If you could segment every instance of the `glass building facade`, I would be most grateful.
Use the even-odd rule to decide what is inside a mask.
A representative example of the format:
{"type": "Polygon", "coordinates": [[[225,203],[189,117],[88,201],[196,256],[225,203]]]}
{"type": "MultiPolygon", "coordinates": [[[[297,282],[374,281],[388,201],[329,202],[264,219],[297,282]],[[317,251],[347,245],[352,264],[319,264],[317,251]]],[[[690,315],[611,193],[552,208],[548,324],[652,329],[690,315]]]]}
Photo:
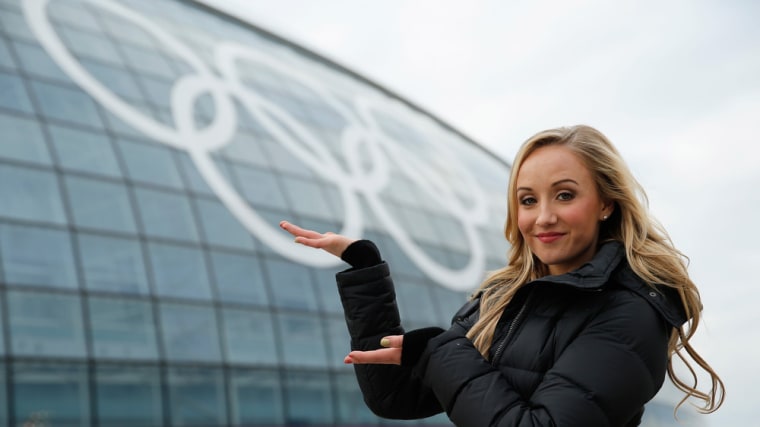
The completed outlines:
{"type": "MultiPolygon", "coordinates": [[[[274,35],[194,2],[171,0],[0,0],[0,426],[55,426],[450,425],[444,416],[404,423],[378,419],[365,408],[351,368],[341,363],[350,346],[333,275],[346,266],[335,259],[295,244],[277,225],[282,218],[321,231],[335,231],[375,240],[394,270],[402,320],[407,328],[446,324],[487,270],[503,266],[507,247],[502,237],[508,165],[445,124],[396,95],[342,67],[274,35]]],[[[659,408],[648,422],[655,426],[666,411],[659,408]]]]}
{"type": "MultiPolygon", "coordinates": [[[[508,166],[430,115],[362,77],[286,41],[193,2],[166,0],[0,0],[0,357],[0,426],[43,426],[387,425],[365,409],[351,368],[341,364],[350,347],[333,274],[345,267],[337,260],[298,246],[277,225],[282,218],[319,230],[337,231],[374,240],[392,265],[397,278],[402,316],[407,327],[445,325],[485,270],[503,265],[506,247],[501,237],[508,166]]],[[[408,424],[448,424],[444,416],[408,424]]]]}

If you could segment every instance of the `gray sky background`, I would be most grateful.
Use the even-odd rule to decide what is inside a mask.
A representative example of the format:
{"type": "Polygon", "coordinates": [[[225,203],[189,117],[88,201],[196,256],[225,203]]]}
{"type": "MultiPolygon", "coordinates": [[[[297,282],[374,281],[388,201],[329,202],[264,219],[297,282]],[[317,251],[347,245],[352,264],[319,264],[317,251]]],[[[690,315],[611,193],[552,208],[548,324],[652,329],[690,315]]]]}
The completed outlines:
{"type": "Polygon", "coordinates": [[[758,425],[756,389],[760,374],[760,310],[756,308],[760,295],[754,267],[760,266],[760,168],[758,164],[758,126],[760,110],[760,2],[749,0],[718,1],[708,0],[638,1],[612,2],[600,0],[547,1],[449,0],[385,0],[381,2],[342,0],[281,0],[275,1],[205,0],[348,67],[410,100],[445,121],[510,162],[520,143],[539,130],[582,122],[598,128],[616,144],[648,194],[652,213],[665,225],[677,247],[691,258],[690,272],[702,291],[705,318],[694,344],[724,379],[729,393],[723,409],[703,419],[713,426],[758,425]]]}

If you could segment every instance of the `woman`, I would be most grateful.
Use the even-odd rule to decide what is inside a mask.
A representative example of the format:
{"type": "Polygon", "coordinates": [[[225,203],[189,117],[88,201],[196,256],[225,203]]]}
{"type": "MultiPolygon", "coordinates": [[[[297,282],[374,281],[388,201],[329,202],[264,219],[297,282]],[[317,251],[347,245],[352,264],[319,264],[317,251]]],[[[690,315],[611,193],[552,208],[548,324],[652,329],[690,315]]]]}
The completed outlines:
{"type": "Polygon", "coordinates": [[[702,402],[701,412],[714,412],[723,403],[724,383],[688,343],[699,323],[701,306],[697,288],[688,276],[683,255],[673,247],[665,232],[647,213],[644,193],[611,143],[600,132],[586,125],[542,131],[524,143],[517,155],[510,176],[505,236],[511,245],[508,266],[489,275],[471,301],[455,315],[450,329],[430,328],[403,333],[388,268],[373,243],[330,233],[320,234],[283,221],[281,226],[296,237],[295,241],[340,256],[353,267],[336,275],[349,329],[352,349],[344,362],[353,364],[367,405],[379,416],[404,419],[426,417],[444,410],[456,426],[638,426],[646,404],[660,389],[666,373],[678,388],[687,394],[678,406],[691,396],[702,402]],[[709,375],[711,386],[709,392],[698,391],[694,363],[709,375]],[[677,376],[673,368],[673,357],[683,360],[693,375],[685,381],[677,376]]]}

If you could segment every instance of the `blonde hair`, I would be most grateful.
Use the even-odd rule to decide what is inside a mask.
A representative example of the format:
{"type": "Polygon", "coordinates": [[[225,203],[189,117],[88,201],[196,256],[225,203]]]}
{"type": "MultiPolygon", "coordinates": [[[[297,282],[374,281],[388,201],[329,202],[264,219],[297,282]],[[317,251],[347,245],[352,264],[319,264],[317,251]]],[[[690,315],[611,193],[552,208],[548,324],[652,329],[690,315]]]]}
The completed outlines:
{"type": "Polygon", "coordinates": [[[525,284],[548,274],[548,268],[532,255],[517,226],[517,213],[516,178],[525,159],[538,148],[549,145],[561,145],[570,149],[581,159],[591,172],[602,200],[614,202],[615,208],[609,219],[601,224],[599,242],[617,241],[623,244],[629,265],[636,274],[649,284],[659,284],[676,289],[681,299],[688,321],[673,331],[669,342],[667,373],[673,384],[687,395],[676,405],[676,411],[688,398],[693,397],[702,402],[699,412],[710,413],[715,411],[723,404],[725,389],[723,382],[706,361],[695,351],[690,342],[700,322],[701,303],[697,287],[688,276],[686,256],[675,248],[663,227],[648,214],[648,201],[643,189],[633,176],[617,150],[603,134],[589,126],[580,125],[572,127],[552,129],[538,133],[526,141],[518,152],[511,170],[508,191],[508,213],[505,229],[505,237],[511,245],[507,266],[490,274],[479,288],[482,292],[480,318],[467,335],[486,358],[493,339],[496,326],[503,311],[518,289],[525,284]],[[711,386],[709,392],[697,390],[698,378],[688,357],[710,376],[711,386]],[[677,375],[673,366],[673,356],[685,363],[691,378],[685,381],[677,375]]]}

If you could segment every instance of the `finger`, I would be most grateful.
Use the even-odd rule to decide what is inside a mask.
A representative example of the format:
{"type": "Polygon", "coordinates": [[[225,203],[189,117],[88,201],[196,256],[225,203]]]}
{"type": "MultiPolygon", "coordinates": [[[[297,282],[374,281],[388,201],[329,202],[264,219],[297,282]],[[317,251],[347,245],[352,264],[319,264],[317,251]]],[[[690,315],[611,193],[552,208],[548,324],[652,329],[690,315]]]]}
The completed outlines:
{"type": "Polygon", "coordinates": [[[387,336],[381,339],[380,344],[382,347],[389,348],[402,348],[403,340],[403,335],[393,335],[391,336],[387,336]]]}
{"type": "Polygon", "coordinates": [[[293,235],[299,237],[303,237],[311,239],[317,239],[323,237],[323,235],[315,231],[305,229],[283,220],[280,223],[280,227],[287,231],[293,235]]]}
{"type": "Polygon", "coordinates": [[[399,365],[401,361],[401,348],[387,348],[385,349],[381,349],[370,351],[353,351],[349,353],[344,360],[344,363],[351,364],[394,364],[399,365]]]}

